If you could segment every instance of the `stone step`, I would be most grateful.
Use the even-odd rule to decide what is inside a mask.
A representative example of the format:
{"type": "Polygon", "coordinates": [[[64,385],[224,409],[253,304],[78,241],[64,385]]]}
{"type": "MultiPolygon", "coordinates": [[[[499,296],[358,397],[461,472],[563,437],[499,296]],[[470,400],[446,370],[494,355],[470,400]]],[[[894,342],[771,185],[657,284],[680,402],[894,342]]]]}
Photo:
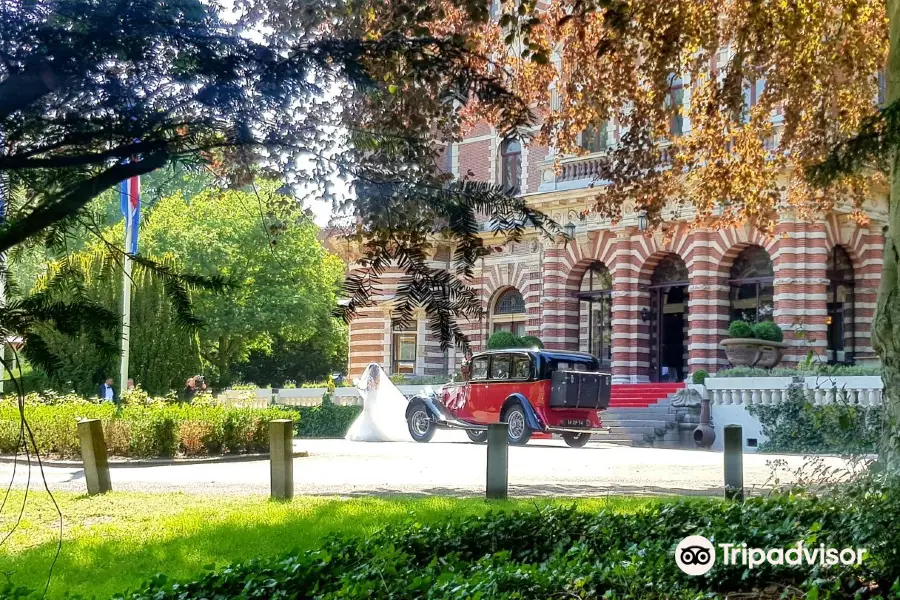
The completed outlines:
{"type": "Polygon", "coordinates": [[[671,423],[675,423],[675,420],[657,419],[604,419],[603,422],[604,426],[616,428],[643,427],[665,427],[671,423]]]}
{"type": "Polygon", "coordinates": [[[674,420],[676,414],[666,409],[658,409],[654,410],[632,411],[604,411],[601,415],[601,419],[605,421],[610,420],[674,420]]]}

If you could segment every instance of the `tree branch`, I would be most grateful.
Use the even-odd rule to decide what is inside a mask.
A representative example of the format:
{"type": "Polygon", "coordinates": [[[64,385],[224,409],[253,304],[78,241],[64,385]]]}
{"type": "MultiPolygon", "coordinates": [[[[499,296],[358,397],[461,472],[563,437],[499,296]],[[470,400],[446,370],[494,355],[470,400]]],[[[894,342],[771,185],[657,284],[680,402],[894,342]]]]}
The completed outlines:
{"type": "Polygon", "coordinates": [[[143,157],[140,161],[116,165],[84,181],[73,187],[56,201],[40,206],[26,216],[10,222],[0,233],[0,252],[5,252],[46,228],[73,215],[95,197],[107,189],[128,178],[150,172],[164,165],[170,156],[166,153],[161,152],[143,157]]]}
{"type": "Polygon", "coordinates": [[[49,168],[70,168],[104,163],[114,158],[124,159],[133,157],[140,154],[158,152],[166,148],[167,142],[163,140],[151,140],[117,146],[103,152],[89,152],[67,155],[61,155],[44,158],[33,158],[25,156],[13,155],[0,158],[0,170],[15,170],[49,168]]]}

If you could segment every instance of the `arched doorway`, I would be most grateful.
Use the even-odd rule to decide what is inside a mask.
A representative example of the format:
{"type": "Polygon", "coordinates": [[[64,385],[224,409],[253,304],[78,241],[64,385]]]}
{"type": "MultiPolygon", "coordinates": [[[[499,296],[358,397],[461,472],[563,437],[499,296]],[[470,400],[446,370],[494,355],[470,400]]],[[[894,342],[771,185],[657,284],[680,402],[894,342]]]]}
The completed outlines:
{"type": "Polygon", "coordinates": [[[650,358],[649,373],[650,381],[684,381],[688,368],[687,352],[688,302],[688,270],[682,258],[674,254],[668,254],[659,261],[652,274],[649,287],[650,297],[650,308],[648,313],[641,316],[649,321],[650,358]]]}
{"type": "Polygon", "coordinates": [[[610,369],[612,360],[612,281],[609,271],[602,262],[595,262],[590,265],[583,275],[577,296],[579,300],[579,320],[580,326],[579,349],[588,352],[599,359],[602,367],[610,369]]]}
{"type": "Polygon", "coordinates": [[[731,320],[743,320],[752,324],[760,321],[773,320],[774,312],[774,271],[772,261],[767,251],[759,246],[747,246],[735,259],[730,271],[729,282],[730,314],[731,320]]]}
{"type": "Polygon", "coordinates": [[[827,326],[827,342],[828,362],[834,364],[838,363],[849,364],[854,363],[854,326],[855,316],[854,271],[850,256],[842,246],[835,246],[829,256],[826,273],[829,281],[826,322],[827,326]]]}
{"type": "Polygon", "coordinates": [[[491,334],[501,331],[508,331],[518,336],[524,336],[527,318],[524,298],[516,288],[511,287],[503,290],[496,297],[491,314],[491,334]]]}

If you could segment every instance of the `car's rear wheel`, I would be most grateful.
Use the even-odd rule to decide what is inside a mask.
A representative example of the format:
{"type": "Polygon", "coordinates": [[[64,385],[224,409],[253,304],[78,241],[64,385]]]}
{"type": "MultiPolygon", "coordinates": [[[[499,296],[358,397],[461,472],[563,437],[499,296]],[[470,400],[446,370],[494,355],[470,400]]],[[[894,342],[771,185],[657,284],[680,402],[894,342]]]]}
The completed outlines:
{"type": "Polygon", "coordinates": [[[562,436],[567,445],[574,448],[580,448],[585,446],[590,439],[591,435],[588,431],[587,433],[563,433],[562,436]]]}
{"type": "Polygon", "coordinates": [[[477,443],[485,443],[487,440],[487,431],[483,430],[477,430],[479,431],[471,430],[466,430],[466,434],[472,442],[477,443]]]}
{"type": "Polygon", "coordinates": [[[416,402],[410,409],[407,419],[408,429],[411,436],[416,442],[429,442],[434,436],[436,429],[434,422],[428,409],[423,402],[416,402]]]}
{"type": "Polygon", "coordinates": [[[525,445],[530,439],[532,435],[532,431],[528,425],[524,410],[520,404],[516,403],[509,407],[505,413],[503,419],[508,425],[508,440],[511,445],[525,445]]]}

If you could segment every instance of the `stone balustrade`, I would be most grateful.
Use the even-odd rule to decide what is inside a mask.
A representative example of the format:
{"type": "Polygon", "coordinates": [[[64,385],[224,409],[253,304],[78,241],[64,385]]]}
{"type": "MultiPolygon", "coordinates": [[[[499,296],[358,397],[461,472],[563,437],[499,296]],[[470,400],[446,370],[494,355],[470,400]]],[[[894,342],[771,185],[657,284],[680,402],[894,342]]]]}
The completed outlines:
{"type": "Polygon", "coordinates": [[[870,406],[882,404],[883,384],[881,378],[876,376],[821,376],[801,377],[760,377],[708,378],[704,383],[712,405],[775,405],[787,400],[789,387],[796,382],[803,387],[808,400],[814,405],[842,404],[870,406]]]}
{"type": "MultiPolygon", "coordinates": [[[[264,408],[273,405],[301,407],[317,406],[321,404],[324,396],[327,392],[327,388],[289,388],[279,389],[259,388],[252,390],[227,390],[217,398],[219,402],[227,405],[254,408],[264,408]]],[[[341,387],[335,389],[330,400],[335,404],[344,406],[363,405],[363,400],[356,387],[341,387]]],[[[398,386],[399,391],[408,397],[435,389],[440,386],[398,386]]]]}

